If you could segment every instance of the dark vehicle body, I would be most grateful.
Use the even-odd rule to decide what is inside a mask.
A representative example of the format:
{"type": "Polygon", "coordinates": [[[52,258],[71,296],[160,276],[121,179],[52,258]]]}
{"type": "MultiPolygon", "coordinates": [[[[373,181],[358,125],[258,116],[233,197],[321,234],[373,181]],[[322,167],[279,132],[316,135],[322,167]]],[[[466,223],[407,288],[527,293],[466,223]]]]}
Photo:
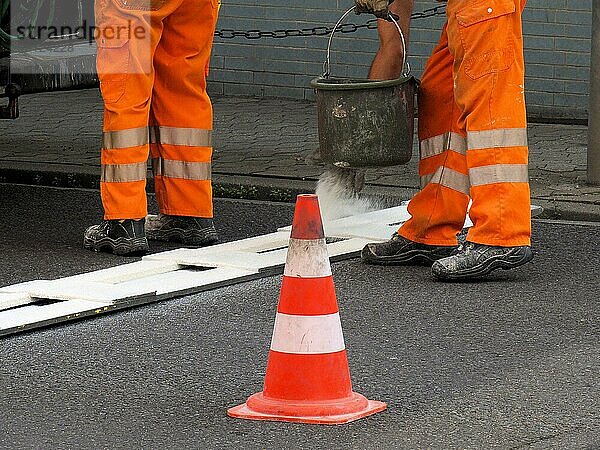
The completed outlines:
{"type": "Polygon", "coordinates": [[[97,86],[97,77],[95,68],[94,21],[93,0],[0,0],[0,98],[4,97],[9,100],[0,101],[0,119],[14,119],[18,117],[18,95],[41,92],[87,88],[97,86]]]}

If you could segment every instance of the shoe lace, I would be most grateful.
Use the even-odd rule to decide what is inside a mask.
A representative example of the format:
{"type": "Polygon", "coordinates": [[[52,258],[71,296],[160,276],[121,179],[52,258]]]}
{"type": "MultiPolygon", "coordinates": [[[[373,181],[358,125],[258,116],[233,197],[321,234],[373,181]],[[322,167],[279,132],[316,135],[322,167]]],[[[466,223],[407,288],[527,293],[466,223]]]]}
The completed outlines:
{"type": "Polygon", "coordinates": [[[459,254],[464,253],[466,254],[470,252],[474,249],[475,245],[474,243],[467,241],[459,244],[457,248],[453,251],[452,256],[454,256],[459,254]]]}

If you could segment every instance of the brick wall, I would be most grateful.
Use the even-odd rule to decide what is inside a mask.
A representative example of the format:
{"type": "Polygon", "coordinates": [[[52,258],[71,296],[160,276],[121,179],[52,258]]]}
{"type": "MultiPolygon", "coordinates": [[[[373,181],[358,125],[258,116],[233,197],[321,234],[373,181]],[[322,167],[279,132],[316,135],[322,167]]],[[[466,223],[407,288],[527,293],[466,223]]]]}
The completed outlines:
{"type": "MultiPolygon", "coordinates": [[[[529,0],[523,16],[526,68],[526,90],[529,116],[541,118],[585,118],[587,114],[592,0],[529,0]]],[[[225,39],[216,37],[214,45],[209,89],[212,94],[263,96],[309,99],[314,97],[309,85],[310,80],[321,73],[327,44],[327,37],[294,37],[279,39],[248,40],[240,37],[225,39]]],[[[304,0],[289,3],[278,0],[224,0],[217,29],[248,30],[252,29],[267,30],[308,28],[326,25],[330,26],[353,4],[351,0],[304,0]]],[[[334,75],[364,77],[378,45],[376,30],[364,30],[335,37],[332,54],[332,71],[334,75]]],[[[415,75],[420,76],[425,62],[437,41],[444,17],[413,20],[409,50],[411,66],[415,75]]],[[[415,11],[420,11],[440,4],[435,2],[415,0],[415,11]]],[[[371,17],[350,15],[348,22],[363,23],[371,17]]]]}

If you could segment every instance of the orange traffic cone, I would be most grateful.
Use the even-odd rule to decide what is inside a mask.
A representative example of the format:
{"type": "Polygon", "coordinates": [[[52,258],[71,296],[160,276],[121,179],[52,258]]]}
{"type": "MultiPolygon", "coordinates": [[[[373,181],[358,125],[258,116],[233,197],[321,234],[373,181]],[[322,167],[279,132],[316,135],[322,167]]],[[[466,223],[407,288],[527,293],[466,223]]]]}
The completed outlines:
{"type": "Polygon", "coordinates": [[[384,410],[388,405],[378,401],[370,401],[360,394],[353,392],[333,280],[324,235],[317,195],[299,195],[297,200],[284,274],[267,367],[263,391],[249,397],[246,403],[227,410],[229,416],[246,419],[328,424],[340,424],[350,422],[384,410]]]}

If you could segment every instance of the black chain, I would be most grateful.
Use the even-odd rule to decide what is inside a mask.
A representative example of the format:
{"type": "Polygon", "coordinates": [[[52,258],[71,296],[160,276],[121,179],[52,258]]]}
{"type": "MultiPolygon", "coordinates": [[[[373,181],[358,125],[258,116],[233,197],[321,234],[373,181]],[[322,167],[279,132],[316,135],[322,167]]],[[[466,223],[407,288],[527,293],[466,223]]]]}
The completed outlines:
{"type": "Polygon", "coordinates": [[[439,6],[421,11],[421,12],[414,13],[411,15],[411,19],[420,19],[432,17],[436,16],[445,15],[446,13],[446,6],[444,5],[439,5],[439,6]]]}
{"type": "MultiPolygon", "coordinates": [[[[326,36],[333,32],[333,27],[321,26],[310,28],[267,31],[255,30],[239,31],[231,29],[223,29],[215,31],[215,37],[223,39],[232,39],[238,37],[242,37],[250,40],[254,40],[264,38],[270,38],[279,39],[291,37],[326,36]]],[[[356,32],[361,29],[376,29],[378,25],[378,19],[371,19],[364,24],[358,25],[351,23],[341,24],[336,31],[344,34],[356,32]]],[[[436,7],[428,9],[412,14],[411,19],[420,19],[443,15],[445,14],[445,5],[441,5],[436,7]]]]}

